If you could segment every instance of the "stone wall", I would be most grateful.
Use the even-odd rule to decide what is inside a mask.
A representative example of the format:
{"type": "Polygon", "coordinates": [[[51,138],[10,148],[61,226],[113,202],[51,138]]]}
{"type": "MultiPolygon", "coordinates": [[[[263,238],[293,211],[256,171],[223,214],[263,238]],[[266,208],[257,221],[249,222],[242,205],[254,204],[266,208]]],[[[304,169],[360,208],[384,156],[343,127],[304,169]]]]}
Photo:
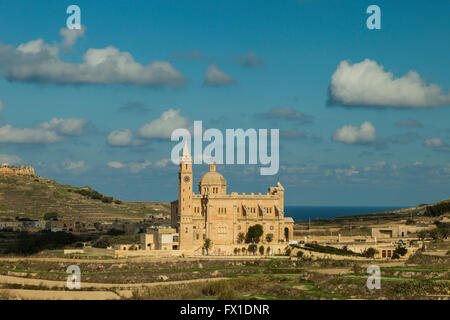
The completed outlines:
{"type": "Polygon", "coordinates": [[[35,172],[33,167],[29,166],[16,166],[10,165],[6,163],[3,163],[0,167],[0,175],[35,175],[35,172]]]}

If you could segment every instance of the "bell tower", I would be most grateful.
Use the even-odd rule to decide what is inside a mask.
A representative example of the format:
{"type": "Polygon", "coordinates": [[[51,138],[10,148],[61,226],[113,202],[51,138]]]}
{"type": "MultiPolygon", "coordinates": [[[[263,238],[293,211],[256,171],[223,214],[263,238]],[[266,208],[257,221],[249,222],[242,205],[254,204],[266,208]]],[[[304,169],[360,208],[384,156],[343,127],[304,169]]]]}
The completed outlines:
{"type": "Polygon", "coordinates": [[[178,209],[178,214],[180,218],[180,227],[179,231],[180,243],[180,249],[188,249],[192,243],[193,239],[193,227],[192,218],[193,210],[192,206],[193,184],[192,159],[189,153],[187,142],[185,143],[182,156],[180,159],[180,163],[178,175],[179,180],[178,209]]]}

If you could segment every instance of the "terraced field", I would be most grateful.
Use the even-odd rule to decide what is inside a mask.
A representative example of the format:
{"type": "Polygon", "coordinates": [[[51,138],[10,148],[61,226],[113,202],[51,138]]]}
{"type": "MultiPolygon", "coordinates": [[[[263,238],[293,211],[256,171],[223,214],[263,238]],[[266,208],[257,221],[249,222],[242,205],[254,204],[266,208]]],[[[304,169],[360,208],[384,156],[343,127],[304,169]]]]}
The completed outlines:
{"type": "Polygon", "coordinates": [[[35,256],[28,258],[0,258],[0,293],[4,299],[193,299],[449,299],[450,295],[449,256],[435,257],[430,256],[415,258],[410,261],[363,261],[359,260],[301,259],[282,257],[217,259],[205,257],[193,258],[170,258],[162,259],[148,258],[121,260],[104,257],[75,258],[69,259],[60,257],[44,258],[35,256]],[[66,268],[74,263],[81,269],[81,290],[68,290],[66,286],[67,275],[66,268]],[[368,275],[365,268],[375,263],[381,267],[381,289],[369,290],[366,286],[368,275]],[[413,263],[414,259],[421,260],[421,263],[413,263]]]}
{"type": "Polygon", "coordinates": [[[76,191],[83,189],[60,184],[52,180],[34,176],[0,176],[0,217],[7,217],[11,218],[20,217],[24,217],[38,219],[42,219],[46,212],[57,212],[60,217],[68,217],[76,219],[78,221],[112,221],[116,220],[125,221],[135,221],[140,220],[152,213],[158,213],[169,214],[170,210],[169,204],[157,202],[130,202],[120,201],[107,203],[78,194],[76,191]]]}

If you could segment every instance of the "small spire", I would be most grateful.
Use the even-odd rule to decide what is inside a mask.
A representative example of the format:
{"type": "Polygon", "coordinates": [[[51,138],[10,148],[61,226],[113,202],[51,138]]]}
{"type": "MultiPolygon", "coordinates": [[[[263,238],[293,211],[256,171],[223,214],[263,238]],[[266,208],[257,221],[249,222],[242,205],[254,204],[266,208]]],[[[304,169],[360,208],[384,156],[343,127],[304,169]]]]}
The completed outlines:
{"type": "Polygon", "coordinates": [[[193,162],[189,152],[188,145],[187,141],[185,139],[185,142],[181,159],[180,158],[180,162],[189,163],[193,162]]]}
{"type": "Polygon", "coordinates": [[[186,140],[184,145],[183,152],[183,157],[186,156],[190,156],[187,142],[186,140]]]}
{"type": "Polygon", "coordinates": [[[216,170],[216,165],[215,161],[214,161],[210,163],[210,172],[215,172],[216,170]]]}

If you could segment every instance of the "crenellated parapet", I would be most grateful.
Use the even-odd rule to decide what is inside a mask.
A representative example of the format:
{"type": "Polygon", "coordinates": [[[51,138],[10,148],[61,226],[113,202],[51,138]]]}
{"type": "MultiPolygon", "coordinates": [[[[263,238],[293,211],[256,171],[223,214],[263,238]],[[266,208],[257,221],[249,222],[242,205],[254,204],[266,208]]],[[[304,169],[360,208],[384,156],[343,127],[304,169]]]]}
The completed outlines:
{"type": "Polygon", "coordinates": [[[18,166],[10,165],[7,163],[3,163],[0,167],[0,175],[36,175],[33,167],[29,166],[18,166]]]}

